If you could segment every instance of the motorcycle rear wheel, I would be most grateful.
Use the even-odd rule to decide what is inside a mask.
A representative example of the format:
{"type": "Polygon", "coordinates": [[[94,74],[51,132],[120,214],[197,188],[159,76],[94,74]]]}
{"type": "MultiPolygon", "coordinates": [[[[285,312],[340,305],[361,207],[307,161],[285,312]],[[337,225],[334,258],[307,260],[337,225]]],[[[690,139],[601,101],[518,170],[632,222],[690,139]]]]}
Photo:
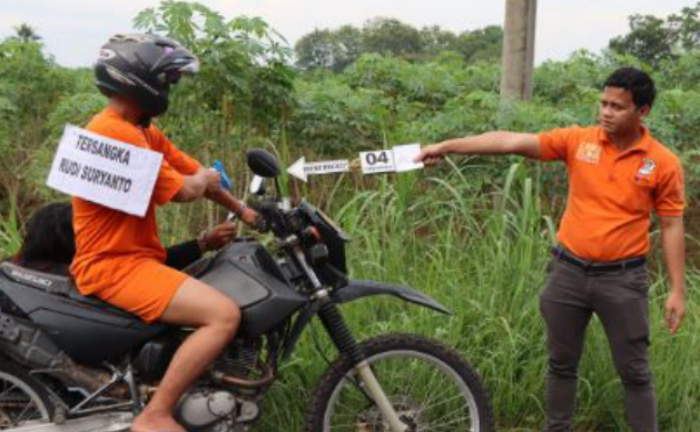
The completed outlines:
{"type": "Polygon", "coordinates": [[[10,430],[20,427],[50,423],[54,413],[55,407],[51,400],[50,393],[44,385],[24,370],[4,357],[0,357],[0,430],[10,430]]]}

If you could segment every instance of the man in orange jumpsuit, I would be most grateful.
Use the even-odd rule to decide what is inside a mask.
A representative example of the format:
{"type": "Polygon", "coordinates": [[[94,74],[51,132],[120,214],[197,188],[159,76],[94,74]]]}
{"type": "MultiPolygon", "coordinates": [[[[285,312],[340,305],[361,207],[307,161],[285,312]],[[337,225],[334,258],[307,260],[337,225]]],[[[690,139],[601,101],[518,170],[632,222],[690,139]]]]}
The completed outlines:
{"type": "Polygon", "coordinates": [[[164,264],[166,253],[158,237],[156,221],[156,207],[171,202],[189,202],[205,197],[218,203],[235,213],[247,224],[254,224],[258,215],[219,186],[220,179],[215,171],[203,168],[197,161],[179,150],[151,123],[151,119],[167,111],[170,88],[184,75],[197,73],[199,64],[195,56],[172,40],[152,35],[116,35],[103,47],[95,67],[98,88],[109,100],[109,105],[86,126],[92,132],[139,147],[162,153],[163,160],[146,214],[142,217],[127,214],[77,197],[73,199],[73,223],[76,236],[76,254],[71,270],[82,294],[94,296],[137,315],[147,322],[159,321],[174,325],[192,327],[197,329],[182,345],[174,357],[157,391],[145,409],[135,420],[132,426],[133,432],[185,431],[173,418],[174,407],[180,397],[234,337],[240,322],[239,307],[227,297],[210,287],[164,264]]]}

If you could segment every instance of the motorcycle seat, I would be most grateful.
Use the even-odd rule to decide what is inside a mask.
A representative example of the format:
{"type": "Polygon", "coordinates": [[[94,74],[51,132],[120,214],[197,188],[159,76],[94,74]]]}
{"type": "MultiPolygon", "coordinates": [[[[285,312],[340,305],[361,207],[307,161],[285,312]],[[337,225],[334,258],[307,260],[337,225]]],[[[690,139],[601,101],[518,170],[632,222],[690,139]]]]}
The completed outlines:
{"type": "Polygon", "coordinates": [[[77,288],[74,281],[71,277],[59,274],[44,272],[26,268],[10,262],[2,262],[0,265],[0,272],[9,279],[17,283],[45,291],[46,293],[67,298],[93,308],[97,308],[121,315],[134,316],[127,312],[117,308],[93,296],[85,296],[80,293],[77,288]]]}

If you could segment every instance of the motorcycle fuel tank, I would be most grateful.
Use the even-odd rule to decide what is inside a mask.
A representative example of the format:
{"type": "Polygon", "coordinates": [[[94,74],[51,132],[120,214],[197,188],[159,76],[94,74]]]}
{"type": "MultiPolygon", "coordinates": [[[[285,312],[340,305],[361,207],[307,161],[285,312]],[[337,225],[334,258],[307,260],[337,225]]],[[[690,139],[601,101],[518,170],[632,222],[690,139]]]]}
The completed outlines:
{"type": "Polygon", "coordinates": [[[239,241],[231,245],[219,253],[198,277],[203,282],[213,287],[236,301],[242,311],[241,334],[246,337],[252,337],[263,334],[283,321],[308,302],[307,297],[297,293],[285,278],[283,273],[273,258],[260,243],[253,241],[239,241]]]}

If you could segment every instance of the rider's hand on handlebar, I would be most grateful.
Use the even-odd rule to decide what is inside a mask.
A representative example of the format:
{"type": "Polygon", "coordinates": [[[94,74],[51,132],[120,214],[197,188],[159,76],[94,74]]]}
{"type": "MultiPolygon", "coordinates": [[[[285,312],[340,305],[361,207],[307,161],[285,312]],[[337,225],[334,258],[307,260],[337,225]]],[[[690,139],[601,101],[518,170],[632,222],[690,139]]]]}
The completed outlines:
{"type": "Polygon", "coordinates": [[[216,226],[210,230],[205,231],[200,237],[199,242],[202,252],[218,250],[225,246],[227,244],[235,237],[238,227],[235,222],[227,221],[216,226]]]}
{"type": "Polygon", "coordinates": [[[239,216],[239,219],[249,226],[254,227],[256,226],[258,221],[261,215],[256,211],[250,208],[245,208],[239,216]]]}

